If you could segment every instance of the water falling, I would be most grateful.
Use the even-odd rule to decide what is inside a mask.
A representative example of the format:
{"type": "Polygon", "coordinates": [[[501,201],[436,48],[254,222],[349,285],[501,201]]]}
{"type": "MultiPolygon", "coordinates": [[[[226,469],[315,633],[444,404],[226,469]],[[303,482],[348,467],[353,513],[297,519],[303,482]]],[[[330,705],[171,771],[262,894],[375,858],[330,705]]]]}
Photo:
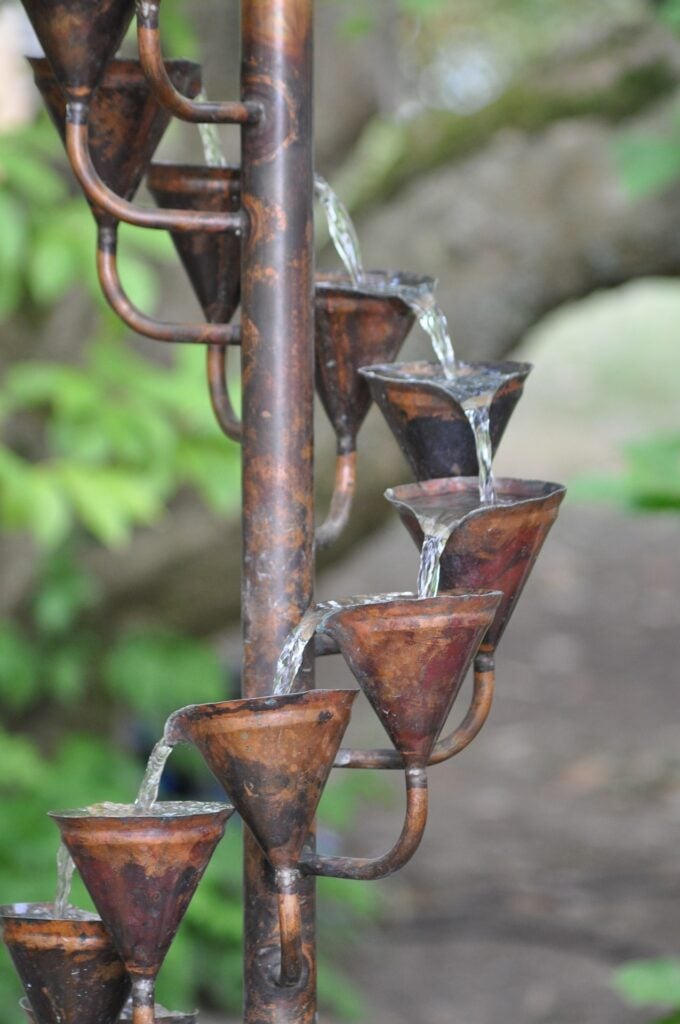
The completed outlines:
{"type": "Polygon", "coordinates": [[[441,557],[445,548],[451,531],[444,525],[437,528],[437,532],[426,533],[421,550],[417,589],[419,598],[429,598],[437,596],[439,586],[441,557]]]}
{"type": "MultiPolygon", "coordinates": [[[[216,125],[211,123],[200,123],[198,127],[204,154],[206,164],[210,167],[227,167],[228,165],[223,149],[219,133],[216,125]]],[[[207,102],[207,96],[203,90],[198,94],[197,99],[202,102],[207,102]]]]}
{"type": "Polygon", "coordinates": [[[135,808],[142,812],[151,810],[157,801],[161,778],[168,759],[174,748],[166,742],[165,735],[156,743],[149,757],[146,769],[135,802],[135,808]]]}
{"type": "Polygon", "coordinates": [[[428,334],[435,354],[442,368],[446,380],[455,380],[457,376],[457,367],[453,345],[446,316],[436,300],[433,289],[414,288],[408,285],[400,285],[393,292],[405,301],[415,313],[420,327],[428,334]]]}
{"type": "Polygon", "coordinates": [[[479,487],[480,499],[483,504],[494,504],[496,500],[495,482],[492,468],[493,452],[490,428],[491,401],[493,397],[491,394],[489,402],[479,405],[463,406],[465,412],[474,434],[479,474],[479,487]]]}
{"type": "Polygon", "coordinates": [[[283,647],[276,666],[274,678],[273,692],[275,696],[286,695],[292,692],[296,678],[302,666],[305,650],[323,619],[328,613],[328,608],[320,605],[307,609],[296,628],[292,630],[283,647]]]}
{"type": "Polygon", "coordinates": [[[315,174],[314,181],[314,191],[324,210],[330,235],[337,253],[346,269],[354,286],[358,286],[364,283],[365,275],[357,232],[351,217],[345,205],[328,183],[322,176],[315,174]]]}
{"type": "Polygon", "coordinates": [[[75,865],[66,846],[61,842],[57,854],[57,884],[55,900],[55,918],[62,919],[67,916],[69,909],[69,901],[71,892],[73,876],[75,871],[75,865]]]}
{"type": "Polygon", "coordinates": [[[301,668],[306,648],[324,619],[334,612],[346,607],[359,604],[367,605],[387,601],[413,597],[413,594],[400,592],[380,595],[361,595],[339,600],[328,600],[307,609],[297,626],[292,630],[284,644],[275,669],[273,692],[274,697],[292,694],[296,678],[301,668]]]}

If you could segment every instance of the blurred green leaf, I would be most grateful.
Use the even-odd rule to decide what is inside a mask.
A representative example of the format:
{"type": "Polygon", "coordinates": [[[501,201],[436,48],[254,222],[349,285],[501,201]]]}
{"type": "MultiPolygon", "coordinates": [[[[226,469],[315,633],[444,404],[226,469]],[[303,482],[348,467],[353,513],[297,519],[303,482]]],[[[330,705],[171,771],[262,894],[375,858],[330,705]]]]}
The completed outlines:
{"type": "Polygon", "coordinates": [[[0,621],[0,705],[14,712],[22,711],[29,707],[40,691],[40,664],[38,655],[27,638],[11,623],[0,621]]]}
{"type": "Polygon", "coordinates": [[[635,1006],[654,1005],[680,1005],[680,961],[667,959],[633,961],[618,969],[613,976],[613,984],[615,989],[626,1001],[635,1006]]]}
{"type": "Polygon", "coordinates": [[[103,666],[104,679],[111,693],[122,699],[133,709],[143,716],[164,717],[178,707],[198,701],[207,702],[220,700],[224,693],[223,674],[217,655],[205,644],[191,638],[164,631],[132,630],[122,636],[106,657],[103,666]]]}

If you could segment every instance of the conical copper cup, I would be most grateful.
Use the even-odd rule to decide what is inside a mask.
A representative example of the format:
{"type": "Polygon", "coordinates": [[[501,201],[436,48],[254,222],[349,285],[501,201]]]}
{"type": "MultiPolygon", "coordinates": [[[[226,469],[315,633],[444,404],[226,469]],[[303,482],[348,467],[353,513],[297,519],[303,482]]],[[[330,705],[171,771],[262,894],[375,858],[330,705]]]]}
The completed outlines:
{"type": "Polygon", "coordinates": [[[69,100],[86,100],[97,86],[107,66],[120,46],[135,11],[134,0],[69,0],[22,0],[23,5],[60,86],[69,100]]]}
{"type": "Polygon", "coordinates": [[[402,283],[415,287],[429,283],[429,279],[388,271],[367,272],[365,286],[355,286],[346,274],[324,272],[317,274],[315,296],[316,387],[323,405],[337,436],[339,452],[344,453],[355,450],[357,434],[371,406],[372,398],[368,385],[358,372],[360,367],[375,363],[390,362],[395,359],[415,321],[415,313],[403,299],[389,292],[402,283]]]}
{"type": "Polygon", "coordinates": [[[198,748],[210,769],[228,794],[274,868],[293,868],[297,863],[312,825],[320,799],[346,728],[357,691],[342,690],[332,691],[315,690],[291,695],[266,697],[187,707],[173,715],[166,734],[173,740],[187,739],[198,748]]]}
{"type": "Polygon", "coordinates": [[[29,1018],[38,1024],[115,1024],[130,992],[130,978],[101,920],[94,915],[89,915],[88,919],[76,918],[56,919],[53,904],[16,904],[0,908],[0,930],[27,996],[25,1009],[29,1018]]]}
{"type": "Polygon", "coordinates": [[[430,599],[404,598],[378,603],[352,605],[331,613],[319,628],[334,639],[362,689],[368,698],[397,750],[403,755],[406,764],[425,766],[481,642],[492,621],[501,596],[498,592],[440,596],[430,599]]]}
{"type": "MultiPolygon", "coordinates": [[[[471,476],[479,473],[474,436],[463,408],[442,385],[442,372],[438,364],[423,362],[366,366],[360,371],[368,383],[372,396],[378,405],[417,479],[422,480],[454,476],[471,476]]],[[[497,449],[510,418],[522,394],[525,381],[531,370],[531,364],[509,362],[459,364],[459,373],[469,375],[480,369],[491,369],[512,375],[497,391],[491,404],[490,429],[493,452],[497,449]]]]}
{"type": "Polygon", "coordinates": [[[146,814],[135,813],[134,808],[108,805],[75,811],[57,812],[51,814],[117,950],[133,979],[155,979],[195,890],[224,831],[233,809],[227,805],[171,804],[158,803],[146,814]]]}
{"type": "Polygon", "coordinates": [[[384,495],[395,507],[417,546],[422,547],[424,533],[417,515],[432,515],[443,508],[448,515],[460,516],[441,558],[440,593],[453,589],[483,589],[492,587],[501,591],[503,596],[483,644],[484,649],[495,649],[508,623],[545,540],[557,516],[566,492],[563,485],[541,481],[496,479],[496,504],[480,504],[478,478],[459,477],[428,481],[392,488],[384,495]]]}
{"type": "MultiPolygon", "coordinates": [[[[241,240],[235,233],[226,232],[222,234],[172,233],[174,244],[207,320],[214,323],[229,323],[239,305],[241,276],[241,240]]],[[[156,163],[150,167],[147,184],[158,205],[163,208],[200,210],[223,212],[240,210],[240,169],[236,167],[210,167],[156,163]]]]}
{"type": "MultiPolygon", "coordinates": [[[[89,146],[95,168],[106,185],[124,199],[133,199],[172,117],[155,99],[138,61],[115,59],[108,65],[92,101],[88,132],[89,146]]],[[[51,118],[64,143],[66,99],[47,59],[29,59],[36,82],[51,118]]],[[[165,64],[174,86],[184,94],[193,98],[201,89],[201,71],[198,65],[190,61],[174,60],[165,64]]]]}

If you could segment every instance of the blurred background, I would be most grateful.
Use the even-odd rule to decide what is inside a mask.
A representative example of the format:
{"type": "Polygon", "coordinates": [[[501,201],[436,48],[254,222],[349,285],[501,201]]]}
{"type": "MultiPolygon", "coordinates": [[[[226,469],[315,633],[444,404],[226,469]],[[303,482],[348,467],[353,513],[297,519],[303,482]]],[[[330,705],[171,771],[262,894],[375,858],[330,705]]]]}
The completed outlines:
{"type": "MultiPolygon", "coordinates": [[[[677,687],[680,478],[680,1],[664,0],[318,0],[317,162],[355,216],[367,264],[435,275],[459,357],[529,359],[537,365],[496,459],[498,473],[566,482],[571,493],[498,653],[498,699],[489,723],[468,752],[434,773],[431,824],[418,857],[399,877],[375,885],[325,882],[321,902],[322,1020],[398,1024],[495,1024],[499,1021],[622,1024],[680,1021],[680,760],[677,687]]],[[[57,837],[46,810],[134,796],[143,763],[169,712],[184,704],[238,693],[239,452],[214,426],[203,381],[203,352],[157,346],[129,335],[105,307],[95,283],[93,219],[76,189],[21,54],[37,51],[18,4],[0,1],[0,751],[0,902],[52,898],[57,837]]],[[[165,1004],[237,1017],[240,1000],[240,836],[231,824],[169,957],[160,992],[165,1004]]],[[[380,417],[373,412],[360,437],[360,492],[347,538],[322,561],[317,589],[322,598],[408,588],[415,583],[417,552],[381,496],[385,487],[409,480],[409,472],[380,417]]],[[[325,849],[377,853],[397,836],[402,806],[399,780],[339,772],[323,801],[321,842],[325,849]]],[[[236,95],[238,76],[238,4],[231,0],[163,0],[165,52],[204,61],[206,90],[213,99],[236,95]]],[[[124,228],[120,272],[134,301],[172,321],[199,313],[165,235],[124,228]]],[[[209,795],[210,783],[198,758],[183,750],[171,760],[165,795],[209,795]]],[[[318,411],[319,515],[328,502],[333,470],[333,437],[318,411]]],[[[197,130],[173,125],[159,152],[165,158],[201,162],[197,130]]],[[[0,970],[0,1021],[16,1024],[19,993],[6,957],[0,970]]],[[[378,728],[364,707],[352,727],[356,742],[379,740],[378,728]]],[[[337,658],[319,665],[319,682],[333,686],[349,678],[337,658]]],[[[408,359],[430,354],[417,327],[403,350],[408,359]]],[[[319,264],[335,267],[318,215],[319,264]]],[[[238,132],[223,130],[225,153],[238,161],[238,132]]]]}

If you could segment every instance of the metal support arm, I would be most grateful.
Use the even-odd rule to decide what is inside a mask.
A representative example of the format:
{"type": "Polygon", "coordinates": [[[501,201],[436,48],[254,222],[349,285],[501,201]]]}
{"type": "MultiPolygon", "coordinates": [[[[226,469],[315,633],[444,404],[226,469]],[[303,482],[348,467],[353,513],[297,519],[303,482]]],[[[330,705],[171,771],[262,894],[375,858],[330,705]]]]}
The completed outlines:
{"type": "Polygon", "coordinates": [[[169,230],[176,232],[195,232],[218,233],[229,231],[241,234],[245,231],[247,221],[243,211],[231,212],[213,212],[189,210],[156,210],[139,207],[117,195],[104,183],[94,167],[89,150],[88,134],[89,106],[86,102],[67,103],[66,114],[66,148],[73,171],[87,197],[96,209],[105,213],[116,220],[147,228],[169,230]]]}
{"type": "MultiPolygon", "coordinates": [[[[462,752],[477,736],[488,719],[492,706],[495,689],[494,659],[490,654],[479,655],[475,661],[473,695],[469,709],[461,725],[447,737],[438,741],[428,762],[428,767],[440,764],[462,752]]],[[[394,749],[377,749],[364,751],[345,748],[340,748],[333,767],[340,768],[386,770],[403,770],[405,764],[400,754],[394,749]]]]}
{"type": "Polygon", "coordinates": [[[119,277],[117,265],[117,225],[99,225],[98,232],[97,267],[100,284],[105,297],[120,319],[135,332],[157,341],[206,344],[221,346],[240,343],[240,331],[239,326],[207,323],[191,324],[175,324],[163,322],[150,317],[136,308],[126,295],[119,277]]]}
{"type": "Polygon", "coordinates": [[[328,857],[310,852],[304,855],[299,867],[303,873],[327,877],[366,881],[384,878],[400,869],[411,860],[421,842],[427,822],[428,802],[427,774],[424,767],[408,766],[405,773],[407,802],[406,817],[399,840],[388,853],[377,859],[338,857],[328,857]]]}
{"type": "Polygon", "coordinates": [[[255,124],[263,114],[263,107],[255,101],[228,101],[222,102],[194,101],[182,95],[175,87],[169,77],[163,60],[160,37],[159,14],[160,0],[137,0],[137,34],[140,63],[158,101],[176,117],[187,122],[200,123],[255,124]]]}

